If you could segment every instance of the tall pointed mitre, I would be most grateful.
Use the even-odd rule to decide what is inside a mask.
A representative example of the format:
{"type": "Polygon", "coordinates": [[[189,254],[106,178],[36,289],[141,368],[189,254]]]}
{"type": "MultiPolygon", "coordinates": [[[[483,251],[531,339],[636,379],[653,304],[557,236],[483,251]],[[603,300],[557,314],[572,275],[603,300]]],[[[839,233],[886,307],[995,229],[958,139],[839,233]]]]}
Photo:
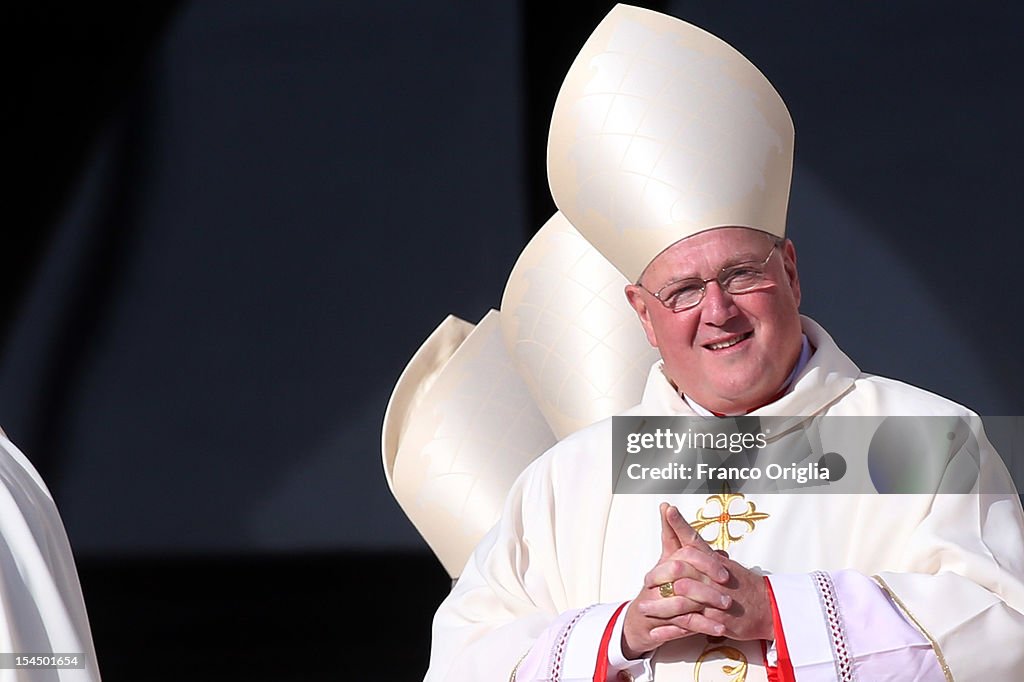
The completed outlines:
{"type": "Polygon", "coordinates": [[[548,176],[555,203],[572,224],[629,280],[635,282],[652,259],[676,241],[712,228],[731,226],[755,228],[782,237],[784,233],[793,158],[793,125],[785,104],[764,75],[736,50],[715,36],[684,22],[652,11],[617,4],[592,34],[569,70],[555,104],[548,145],[548,176]]]}
{"type": "Polygon", "coordinates": [[[515,479],[530,462],[556,441],[505,350],[497,311],[490,311],[476,327],[450,315],[417,351],[399,379],[387,406],[382,433],[382,451],[385,476],[397,501],[452,577],[457,577],[476,544],[499,517],[502,504],[515,479]]]}
{"type": "Polygon", "coordinates": [[[557,439],[639,403],[652,363],[658,359],[623,292],[628,281],[558,212],[546,222],[522,252],[509,277],[501,303],[501,327],[508,351],[520,375],[557,439]]]}

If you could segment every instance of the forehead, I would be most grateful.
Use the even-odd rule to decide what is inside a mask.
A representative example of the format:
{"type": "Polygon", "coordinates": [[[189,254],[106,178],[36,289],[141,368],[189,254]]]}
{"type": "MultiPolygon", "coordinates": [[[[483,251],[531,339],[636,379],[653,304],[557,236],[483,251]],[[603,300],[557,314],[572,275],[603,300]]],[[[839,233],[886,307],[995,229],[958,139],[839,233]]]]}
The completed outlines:
{"type": "Polygon", "coordinates": [[[719,228],[699,233],[679,241],[667,248],[652,260],[645,271],[645,278],[669,275],[674,278],[692,276],[697,276],[711,269],[716,269],[731,262],[763,258],[764,250],[772,244],[773,237],[764,232],[747,228],[729,227],[731,228],[719,228]]]}

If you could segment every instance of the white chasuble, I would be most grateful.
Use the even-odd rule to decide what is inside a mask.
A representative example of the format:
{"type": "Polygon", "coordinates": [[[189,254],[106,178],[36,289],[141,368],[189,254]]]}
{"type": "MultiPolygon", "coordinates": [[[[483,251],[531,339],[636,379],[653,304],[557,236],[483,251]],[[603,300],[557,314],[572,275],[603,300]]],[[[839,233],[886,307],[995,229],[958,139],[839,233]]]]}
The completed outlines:
{"type": "MultiPolygon", "coordinates": [[[[897,680],[1014,680],[1024,663],[1024,514],[1004,466],[981,431],[977,433],[981,494],[772,494],[741,490],[718,494],[612,494],[612,421],[606,419],[565,438],[530,465],[512,488],[501,518],[472,555],[460,579],[435,616],[429,682],[471,682],[509,679],[512,670],[559,615],[600,604],[619,604],[635,597],[660,555],[659,503],[672,502],[709,542],[772,583],[798,682],[844,679],[897,680]],[[882,624],[863,621],[884,613],[904,630],[887,641],[872,637],[882,624]],[[880,601],[883,610],[865,609],[863,597],[880,601]]],[[[819,326],[805,317],[802,324],[815,352],[787,395],[751,414],[758,417],[912,415],[976,419],[968,410],[950,401],[902,383],[862,374],[819,326]]],[[[765,681],[763,643],[695,636],[661,647],[650,660],[656,682],[765,681]]],[[[654,416],[695,415],[654,366],[641,403],[626,414],[654,416]]],[[[865,464],[851,460],[848,478],[855,482],[865,464]]],[[[588,679],[584,673],[518,679],[588,679]]],[[[597,645],[583,646],[585,659],[597,645]]]]}

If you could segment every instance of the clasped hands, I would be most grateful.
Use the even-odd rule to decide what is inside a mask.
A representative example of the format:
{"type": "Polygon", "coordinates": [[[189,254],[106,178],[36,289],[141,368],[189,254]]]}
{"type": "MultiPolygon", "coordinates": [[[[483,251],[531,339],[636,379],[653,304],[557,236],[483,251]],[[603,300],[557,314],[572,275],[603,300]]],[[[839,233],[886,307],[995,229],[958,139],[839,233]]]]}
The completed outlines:
{"type": "Polygon", "coordinates": [[[774,638],[770,600],[762,577],[729,558],[725,552],[715,551],[685,520],[675,506],[663,502],[660,507],[662,553],[657,565],[645,575],[643,587],[627,609],[622,634],[622,652],[629,659],[637,659],[669,641],[697,634],[743,640],[774,638]],[[663,596],[660,586],[670,582],[675,596],[663,596]]]}

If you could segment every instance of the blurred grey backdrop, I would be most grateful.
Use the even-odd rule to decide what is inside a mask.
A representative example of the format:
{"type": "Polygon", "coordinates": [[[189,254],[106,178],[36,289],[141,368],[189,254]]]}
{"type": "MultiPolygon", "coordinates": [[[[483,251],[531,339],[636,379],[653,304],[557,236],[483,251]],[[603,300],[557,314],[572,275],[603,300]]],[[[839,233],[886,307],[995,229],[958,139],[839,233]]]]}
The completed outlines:
{"type": "MultiPolygon", "coordinates": [[[[309,679],[324,672],[315,648],[376,660],[381,679],[416,679],[425,668],[430,616],[448,580],[388,493],[380,464],[379,431],[389,392],[415,349],[449,312],[474,322],[499,303],[502,286],[521,247],[552,211],[543,168],[547,126],[557,87],[579,47],[612,3],[477,2],[163,1],[123,7],[16,5],[9,27],[22,41],[12,79],[7,135],[14,172],[0,274],[0,424],[37,465],[53,490],[75,548],[105,679],[309,679]],[[360,612],[369,633],[394,627],[389,613],[401,612],[409,638],[398,653],[386,638],[343,636],[336,612],[360,612]],[[388,595],[366,588],[367,575],[384,585],[413,575],[420,589],[388,595]],[[151,664],[160,649],[188,642],[191,657],[158,669],[151,664]]],[[[798,247],[805,312],[822,322],[865,371],[892,376],[949,396],[986,415],[1022,415],[1024,360],[1021,355],[1022,172],[1021,5],[993,2],[822,3],[803,0],[790,3],[642,2],[690,21],[734,44],[767,74],[791,109],[798,136],[789,230],[798,247]]]]}
{"type": "MultiPolygon", "coordinates": [[[[379,679],[419,679],[425,670],[431,614],[450,582],[388,493],[381,466],[380,427],[390,389],[415,350],[450,311],[474,322],[498,302],[519,249],[552,212],[543,159],[552,104],[569,62],[612,3],[493,2],[157,1],[124,6],[14,4],[5,15],[19,46],[11,77],[6,145],[12,170],[0,282],[0,423],[47,479],[70,532],[105,680],[319,680],[341,660],[373,660],[379,679]],[[375,633],[391,632],[400,612],[402,647],[375,633]],[[362,631],[345,627],[350,613],[358,613],[362,631]],[[380,590],[413,581],[415,590],[380,590]]],[[[994,2],[822,3],[642,2],[681,17],[729,41],[759,66],[790,105],[798,135],[789,233],[798,245],[805,310],[825,326],[865,371],[899,378],[960,400],[983,415],[1023,414],[1020,292],[1024,95],[1019,87],[1024,7],[994,2]]]]}
{"type": "MultiPolygon", "coordinates": [[[[40,162],[36,184],[63,171],[64,182],[40,198],[38,189],[14,200],[48,202],[31,228],[39,233],[7,305],[0,371],[0,414],[4,428],[41,468],[53,488],[77,551],[88,553],[423,547],[389,495],[380,470],[379,429],[390,388],[419,343],[449,311],[474,322],[499,302],[503,282],[524,242],[551,212],[542,164],[547,120],[559,80],[582,41],[610,3],[555,8],[510,2],[173,2],[142,17],[151,23],[107,29],[107,42],[145,35],[104,92],[80,83],[96,77],[65,44],[45,44],[36,76],[49,77],[44,61],[86,95],[64,101],[50,83],[32,82],[57,111],[36,112],[23,100],[29,134],[57,143],[81,105],[94,122],[68,142],[83,151],[56,169],[40,162]]],[[[820,320],[865,371],[893,376],[955,398],[984,414],[1022,414],[1020,345],[1021,173],[1020,8],[1003,3],[748,3],[672,2],[651,4],[722,36],[760,66],[790,106],[798,135],[789,232],[798,246],[806,312],[820,320]]]]}

